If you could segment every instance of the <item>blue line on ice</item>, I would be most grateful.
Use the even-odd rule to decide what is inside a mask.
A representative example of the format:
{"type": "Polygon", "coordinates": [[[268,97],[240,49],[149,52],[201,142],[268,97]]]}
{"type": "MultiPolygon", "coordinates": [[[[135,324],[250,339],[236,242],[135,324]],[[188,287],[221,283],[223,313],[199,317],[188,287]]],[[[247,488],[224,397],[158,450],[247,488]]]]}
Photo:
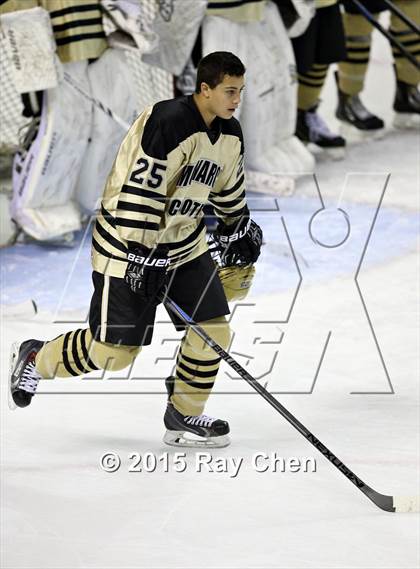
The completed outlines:
{"type": "MultiPolygon", "coordinates": [[[[256,194],[250,194],[250,204],[253,210],[253,216],[264,229],[265,245],[259,262],[253,288],[253,295],[260,295],[288,290],[296,285],[298,277],[281,219],[283,217],[305,284],[315,284],[335,277],[355,274],[375,213],[375,208],[369,205],[344,202],[340,205],[347,215],[350,232],[348,236],[344,216],[328,209],[312,219],[312,239],[309,229],[310,220],[320,208],[319,199],[294,197],[272,199],[256,194]],[[341,246],[333,247],[334,243],[339,243],[344,240],[341,246]]],[[[41,309],[55,310],[66,285],[67,289],[61,309],[88,309],[92,289],[90,257],[90,239],[88,235],[81,248],[83,233],[79,232],[76,238],[76,247],[71,249],[34,245],[17,245],[0,251],[2,289],[0,298],[2,303],[16,303],[31,298],[35,299],[41,309]]],[[[417,214],[388,207],[381,207],[367,250],[363,264],[364,269],[386,262],[407,252],[414,248],[418,232],[417,214]]]]}

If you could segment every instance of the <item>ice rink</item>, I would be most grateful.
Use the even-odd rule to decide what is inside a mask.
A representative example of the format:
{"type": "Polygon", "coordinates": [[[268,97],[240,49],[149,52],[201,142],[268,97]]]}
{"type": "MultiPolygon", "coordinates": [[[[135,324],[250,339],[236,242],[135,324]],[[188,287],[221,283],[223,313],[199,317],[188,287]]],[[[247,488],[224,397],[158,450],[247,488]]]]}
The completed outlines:
{"type": "MultiPolygon", "coordinates": [[[[7,407],[7,377],[10,342],[29,338],[50,339],[63,332],[85,326],[91,291],[88,234],[79,236],[75,250],[19,245],[0,251],[3,305],[35,298],[40,310],[33,319],[1,317],[1,463],[2,567],[9,569],[152,568],[416,569],[419,565],[419,514],[389,514],[378,509],[257,394],[223,364],[206,412],[230,421],[233,444],[206,457],[190,449],[173,449],[162,443],[165,396],[163,379],[172,372],[179,334],[174,331],[164,310],[160,307],[153,345],[144,349],[130,372],[101,377],[100,373],[81,379],[44,381],[30,407],[12,412],[7,407]],[[122,463],[113,474],[100,468],[101,457],[108,452],[118,453],[122,463]],[[310,465],[309,471],[293,472],[292,459],[310,465]]],[[[386,138],[351,146],[342,162],[320,159],[317,170],[318,189],[312,176],[302,177],[292,197],[250,194],[250,205],[266,236],[252,294],[232,308],[231,322],[234,333],[230,353],[366,483],[386,495],[419,493],[419,294],[418,216],[419,212],[419,133],[391,129],[393,81],[387,45],[377,40],[369,73],[365,102],[388,121],[386,138]]],[[[335,95],[330,76],[322,110],[333,126],[335,95]]]]}

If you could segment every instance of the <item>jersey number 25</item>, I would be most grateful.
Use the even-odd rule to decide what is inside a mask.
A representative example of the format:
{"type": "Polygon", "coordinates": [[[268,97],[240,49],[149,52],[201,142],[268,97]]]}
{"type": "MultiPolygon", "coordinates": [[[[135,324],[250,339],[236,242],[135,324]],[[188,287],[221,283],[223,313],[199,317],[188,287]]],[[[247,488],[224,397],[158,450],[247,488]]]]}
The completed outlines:
{"type": "MultiPolygon", "coordinates": [[[[166,167],[157,163],[153,163],[151,168],[150,175],[147,180],[147,186],[150,188],[157,189],[161,185],[163,178],[159,171],[165,171],[166,167]]],[[[130,177],[130,181],[140,184],[144,184],[144,178],[140,175],[149,170],[149,162],[146,158],[141,158],[135,163],[140,167],[133,171],[130,177]]]]}

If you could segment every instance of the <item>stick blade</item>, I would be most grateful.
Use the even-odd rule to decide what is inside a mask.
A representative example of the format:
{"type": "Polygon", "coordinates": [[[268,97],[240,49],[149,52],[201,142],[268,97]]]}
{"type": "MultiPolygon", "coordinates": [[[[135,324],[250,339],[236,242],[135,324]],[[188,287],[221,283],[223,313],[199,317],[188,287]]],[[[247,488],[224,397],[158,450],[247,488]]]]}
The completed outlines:
{"type": "Polygon", "coordinates": [[[401,513],[420,512],[420,496],[393,496],[393,505],[396,513],[401,513]]]}

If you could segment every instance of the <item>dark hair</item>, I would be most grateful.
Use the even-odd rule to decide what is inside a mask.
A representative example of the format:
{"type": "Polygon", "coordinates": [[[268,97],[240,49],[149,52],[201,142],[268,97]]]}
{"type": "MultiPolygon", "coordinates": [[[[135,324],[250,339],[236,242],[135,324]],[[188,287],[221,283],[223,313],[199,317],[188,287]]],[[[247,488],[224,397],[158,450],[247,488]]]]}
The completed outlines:
{"type": "Polygon", "coordinates": [[[211,89],[213,89],[223,81],[225,75],[240,77],[244,75],[246,70],[245,67],[239,58],[230,52],[219,51],[211,53],[200,60],[197,71],[196,91],[197,95],[201,90],[201,83],[204,82],[208,84],[211,89]]]}

